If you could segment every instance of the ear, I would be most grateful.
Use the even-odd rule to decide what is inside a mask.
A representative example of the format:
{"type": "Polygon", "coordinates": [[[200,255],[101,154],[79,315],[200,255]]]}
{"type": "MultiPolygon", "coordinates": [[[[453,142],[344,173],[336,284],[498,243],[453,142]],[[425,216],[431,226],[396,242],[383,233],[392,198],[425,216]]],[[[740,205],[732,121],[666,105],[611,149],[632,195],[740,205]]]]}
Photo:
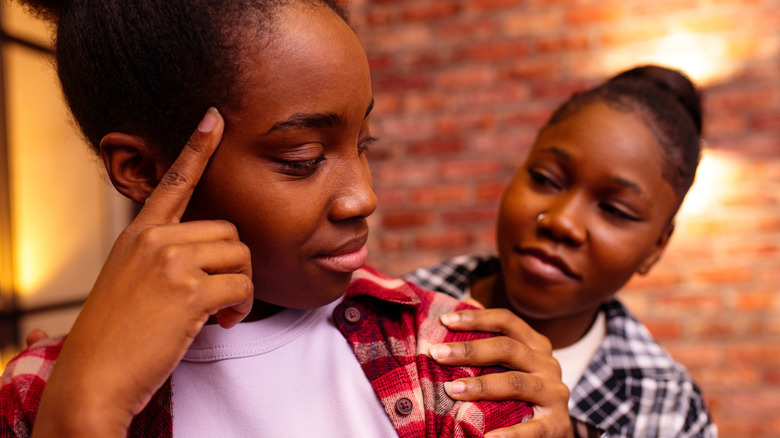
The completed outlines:
{"type": "Polygon", "coordinates": [[[143,138],[139,136],[116,132],[112,132],[103,137],[100,144],[100,152],[109,177],[114,187],[125,196],[142,205],[157,185],[170,165],[164,155],[143,138]]]}
{"type": "Polygon", "coordinates": [[[675,228],[673,219],[666,227],[656,242],[652,251],[641,264],[637,270],[638,273],[645,276],[658,261],[661,257],[675,228]]]}

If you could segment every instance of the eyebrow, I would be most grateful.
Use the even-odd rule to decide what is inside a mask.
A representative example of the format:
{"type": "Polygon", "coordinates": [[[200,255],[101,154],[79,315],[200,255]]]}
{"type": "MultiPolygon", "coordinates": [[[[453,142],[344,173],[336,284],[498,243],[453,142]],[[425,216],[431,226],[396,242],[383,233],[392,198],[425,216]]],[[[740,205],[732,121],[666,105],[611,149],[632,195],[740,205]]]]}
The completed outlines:
{"type": "MultiPolygon", "coordinates": [[[[266,135],[276,131],[281,131],[293,129],[304,129],[336,127],[344,128],[347,124],[346,119],[340,115],[331,112],[325,113],[297,113],[286,119],[273,125],[266,133],[266,135]]],[[[371,101],[365,113],[364,118],[368,117],[374,106],[374,100],[372,96],[371,101]]]]}
{"type": "Polygon", "coordinates": [[[566,161],[570,161],[571,159],[570,155],[564,150],[554,146],[546,148],[542,150],[542,152],[549,153],[558,157],[566,161]]]}
{"type": "Polygon", "coordinates": [[[632,191],[644,199],[649,199],[645,193],[638,184],[634,182],[620,177],[614,176],[609,178],[609,182],[618,186],[632,191]]]}

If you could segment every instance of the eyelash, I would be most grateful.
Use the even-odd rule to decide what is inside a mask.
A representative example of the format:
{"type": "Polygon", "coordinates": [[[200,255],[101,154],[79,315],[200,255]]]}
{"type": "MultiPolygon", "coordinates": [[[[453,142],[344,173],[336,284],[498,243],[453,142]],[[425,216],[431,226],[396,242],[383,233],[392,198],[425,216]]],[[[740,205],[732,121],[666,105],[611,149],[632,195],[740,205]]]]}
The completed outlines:
{"type": "Polygon", "coordinates": [[[540,186],[549,187],[557,190],[560,189],[559,185],[554,182],[553,180],[543,173],[532,169],[528,169],[528,172],[531,178],[534,183],[540,186]]]}
{"type": "MultiPolygon", "coordinates": [[[[294,161],[280,160],[279,163],[288,168],[290,172],[303,174],[313,172],[325,158],[324,154],[313,159],[302,161],[294,161]]],[[[369,137],[359,143],[357,147],[359,155],[363,154],[370,148],[368,147],[379,139],[375,137],[369,137]]]]}
{"type": "Polygon", "coordinates": [[[375,137],[368,137],[358,143],[358,153],[361,155],[369,150],[369,146],[373,144],[379,140],[379,138],[375,137]]]}
{"type": "Polygon", "coordinates": [[[606,204],[601,204],[601,209],[608,214],[614,217],[619,219],[637,222],[641,220],[636,217],[626,213],[620,209],[610,204],[606,204]]]}

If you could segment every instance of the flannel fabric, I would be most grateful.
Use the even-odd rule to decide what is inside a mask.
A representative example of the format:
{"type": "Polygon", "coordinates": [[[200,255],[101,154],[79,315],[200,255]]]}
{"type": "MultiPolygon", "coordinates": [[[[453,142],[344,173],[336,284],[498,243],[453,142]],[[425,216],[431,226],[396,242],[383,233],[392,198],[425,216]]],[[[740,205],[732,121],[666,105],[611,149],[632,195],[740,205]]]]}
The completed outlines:
{"type": "MultiPolygon", "coordinates": [[[[390,278],[370,268],[364,268],[356,272],[343,301],[337,306],[333,316],[337,327],[353,348],[355,355],[401,438],[422,437],[479,437],[487,431],[520,423],[532,417],[532,408],[528,403],[520,401],[502,401],[459,402],[446,396],[443,383],[459,378],[501,371],[501,368],[453,367],[440,366],[427,355],[429,345],[442,342],[454,342],[483,338],[490,334],[470,332],[450,332],[438,321],[441,314],[469,307],[445,295],[426,291],[399,279],[390,278]]],[[[0,394],[0,438],[29,437],[43,388],[61,348],[63,338],[46,340],[29,348],[11,362],[3,375],[3,385],[0,394]]],[[[129,437],[167,438],[172,436],[171,421],[171,389],[169,380],[154,397],[150,403],[134,420],[128,433],[129,437]]]]}
{"type": "MultiPolygon", "coordinates": [[[[717,433],[699,389],[687,371],[660,347],[645,327],[630,315],[629,311],[613,297],[602,305],[607,320],[607,334],[579,382],[571,391],[569,408],[576,431],[583,430],[582,422],[602,430],[610,437],[716,437],[717,433]]],[[[500,272],[500,264],[496,256],[460,256],[430,268],[420,268],[404,278],[424,288],[439,291],[461,299],[466,295],[472,281],[500,272]]]]}

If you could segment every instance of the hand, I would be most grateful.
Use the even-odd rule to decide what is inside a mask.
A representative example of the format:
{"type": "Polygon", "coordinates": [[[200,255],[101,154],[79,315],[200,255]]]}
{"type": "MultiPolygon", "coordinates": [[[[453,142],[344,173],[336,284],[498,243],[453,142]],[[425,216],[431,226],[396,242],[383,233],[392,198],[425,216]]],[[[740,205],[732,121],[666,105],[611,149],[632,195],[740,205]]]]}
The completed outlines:
{"type": "Polygon", "coordinates": [[[25,340],[26,347],[30,347],[35,343],[42,340],[46,339],[50,337],[45,331],[36,328],[31,330],[26,337],[25,340]]]}
{"type": "Polygon", "coordinates": [[[34,436],[124,437],[133,417],[141,411],[174,370],[194,338],[211,315],[215,315],[220,325],[227,328],[239,323],[250,311],[254,299],[249,248],[240,241],[235,225],[224,221],[208,221],[180,222],[195,187],[221,139],[225,122],[216,110],[211,108],[176,160],[162,178],[135,219],[119,236],[63,347],[44,391],[34,430],[34,436]]]}
{"type": "Polygon", "coordinates": [[[528,401],[534,404],[534,417],[530,421],[510,427],[491,431],[485,437],[574,437],[568,410],[569,390],[562,381],[560,364],[552,357],[551,342],[507,309],[489,309],[484,310],[468,310],[442,315],[442,321],[449,329],[499,333],[503,335],[485,339],[461,343],[441,344],[431,347],[432,355],[440,364],[476,366],[500,365],[513,370],[504,373],[485,375],[479,377],[459,379],[444,385],[452,399],[467,401],[484,400],[504,400],[511,399],[528,401]]]}

